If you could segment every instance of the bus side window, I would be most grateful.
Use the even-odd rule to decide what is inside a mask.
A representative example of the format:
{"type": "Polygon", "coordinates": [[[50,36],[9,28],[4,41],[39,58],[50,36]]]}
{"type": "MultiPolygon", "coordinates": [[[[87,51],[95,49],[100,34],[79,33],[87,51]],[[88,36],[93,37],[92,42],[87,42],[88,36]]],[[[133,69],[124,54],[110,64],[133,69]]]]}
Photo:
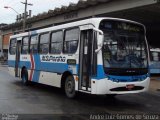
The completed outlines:
{"type": "Polygon", "coordinates": [[[56,31],[58,32],[53,32],[51,35],[51,49],[50,53],[56,54],[60,54],[62,50],[63,34],[63,32],[61,31],[56,31]]]}
{"type": "Polygon", "coordinates": [[[29,37],[27,36],[23,38],[22,41],[22,49],[21,53],[24,54],[28,54],[28,47],[29,37]]]}
{"type": "Polygon", "coordinates": [[[158,51],[158,61],[160,61],[160,53],[158,51]]]}
{"type": "Polygon", "coordinates": [[[49,51],[49,33],[43,33],[45,34],[41,34],[40,37],[40,43],[39,46],[40,44],[39,49],[39,53],[43,54],[47,54],[49,51]]]}
{"type": "Polygon", "coordinates": [[[158,52],[154,52],[152,53],[153,57],[153,61],[158,61],[159,60],[158,56],[158,52]]]}
{"type": "Polygon", "coordinates": [[[38,53],[38,35],[34,35],[30,37],[30,53],[34,54],[38,53]]]}
{"type": "Polygon", "coordinates": [[[64,51],[62,52],[67,53],[71,53],[72,54],[76,52],[78,44],[79,36],[79,32],[80,34],[79,28],[72,28],[74,29],[69,29],[65,31],[65,37],[63,49],[64,51]]]}
{"type": "Polygon", "coordinates": [[[9,52],[12,56],[13,55],[16,53],[16,39],[11,39],[10,42],[9,52]]]}

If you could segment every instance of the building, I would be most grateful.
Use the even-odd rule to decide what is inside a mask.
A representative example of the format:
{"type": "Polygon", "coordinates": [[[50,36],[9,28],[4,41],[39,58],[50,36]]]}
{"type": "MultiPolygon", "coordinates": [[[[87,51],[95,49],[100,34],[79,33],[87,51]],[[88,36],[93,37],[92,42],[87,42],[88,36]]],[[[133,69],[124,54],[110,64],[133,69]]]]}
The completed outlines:
{"type": "MultiPolygon", "coordinates": [[[[28,31],[46,27],[60,24],[69,22],[83,19],[93,17],[98,17],[102,16],[109,17],[115,17],[133,20],[142,23],[146,26],[147,30],[147,37],[151,45],[156,47],[160,47],[160,44],[156,43],[159,42],[160,26],[160,0],[78,0],[80,1],[76,4],[72,4],[72,3],[68,6],[62,6],[61,8],[57,8],[53,10],[49,10],[48,12],[42,13],[27,19],[26,24],[26,29],[24,30],[28,31]]],[[[23,21],[19,21],[5,26],[1,28],[2,34],[3,51],[7,51],[8,47],[9,36],[23,31],[22,30],[23,21]]]]}
{"type": "MultiPolygon", "coordinates": [[[[3,42],[2,38],[2,35],[3,31],[2,33],[1,28],[5,26],[6,25],[8,25],[3,23],[1,24],[0,25],[0,58],[3,54],[3,49],[2,51],[3,47],[2,44],[3,44],[2,40],[3,42]]],[[[8,45],[7,44],[7,46],[8,46],[8,45]]]]}

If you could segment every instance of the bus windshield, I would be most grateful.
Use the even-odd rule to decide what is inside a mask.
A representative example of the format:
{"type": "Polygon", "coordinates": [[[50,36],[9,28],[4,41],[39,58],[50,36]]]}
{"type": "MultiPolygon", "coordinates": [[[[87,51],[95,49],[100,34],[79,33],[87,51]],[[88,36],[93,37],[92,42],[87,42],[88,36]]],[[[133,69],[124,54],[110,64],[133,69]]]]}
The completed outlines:
{"type": "Polygon", "coordinates": [[[144,32],[144,28],[141,26],[136,24],[123,22],[115,21],[102,21],[100,25],[100,29],[104,32],[104,42],[102,51],[103,55],[103,61],[104,69],[107,74],[129,74],[127,73],[134,74],[144,74],[144,70],[146,72],[148,64],[147,59],[147,45],[145,39],[144,32]],[[138,73],[136,73],[137,71],[138,69],[138,73]]]}

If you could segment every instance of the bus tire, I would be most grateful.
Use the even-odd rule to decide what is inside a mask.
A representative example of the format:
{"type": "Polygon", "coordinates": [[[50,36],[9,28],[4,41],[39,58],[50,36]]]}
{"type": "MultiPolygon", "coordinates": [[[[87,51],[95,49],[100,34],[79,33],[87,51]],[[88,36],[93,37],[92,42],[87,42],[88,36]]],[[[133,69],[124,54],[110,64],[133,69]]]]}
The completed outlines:
{"type": "Polygon", "coordinates": [[[66,96],[69,98],[75,98],[76,94],[75,87],[75,83],[74,79],[72,75],[71,75],[67,76],[67,77],[65,81],[65,86],[64,87],[66,96]]]}
{"type": "Polygon", "coordinates": [[[23,67],[22,72],[21,78],[22,80],[22,84],[24,85],[28,85],[28,81],[29,83],[28,78],[28,72],[25,67],[24,69],[23,67]]]}

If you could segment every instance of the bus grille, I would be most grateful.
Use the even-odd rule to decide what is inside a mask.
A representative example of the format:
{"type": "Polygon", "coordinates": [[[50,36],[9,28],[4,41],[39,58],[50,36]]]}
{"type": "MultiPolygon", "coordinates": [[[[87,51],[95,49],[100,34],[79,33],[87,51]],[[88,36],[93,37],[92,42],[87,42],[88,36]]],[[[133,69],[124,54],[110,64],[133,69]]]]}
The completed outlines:
{"type": "Polygon", "coordinates": [[[125,87],[119,87],[111,89],[109,90],[112,91],[132,91],[141,90],[145,88],[141,86],[135,86],[134,88],[130,89],[129,89],[125,87]]]}

